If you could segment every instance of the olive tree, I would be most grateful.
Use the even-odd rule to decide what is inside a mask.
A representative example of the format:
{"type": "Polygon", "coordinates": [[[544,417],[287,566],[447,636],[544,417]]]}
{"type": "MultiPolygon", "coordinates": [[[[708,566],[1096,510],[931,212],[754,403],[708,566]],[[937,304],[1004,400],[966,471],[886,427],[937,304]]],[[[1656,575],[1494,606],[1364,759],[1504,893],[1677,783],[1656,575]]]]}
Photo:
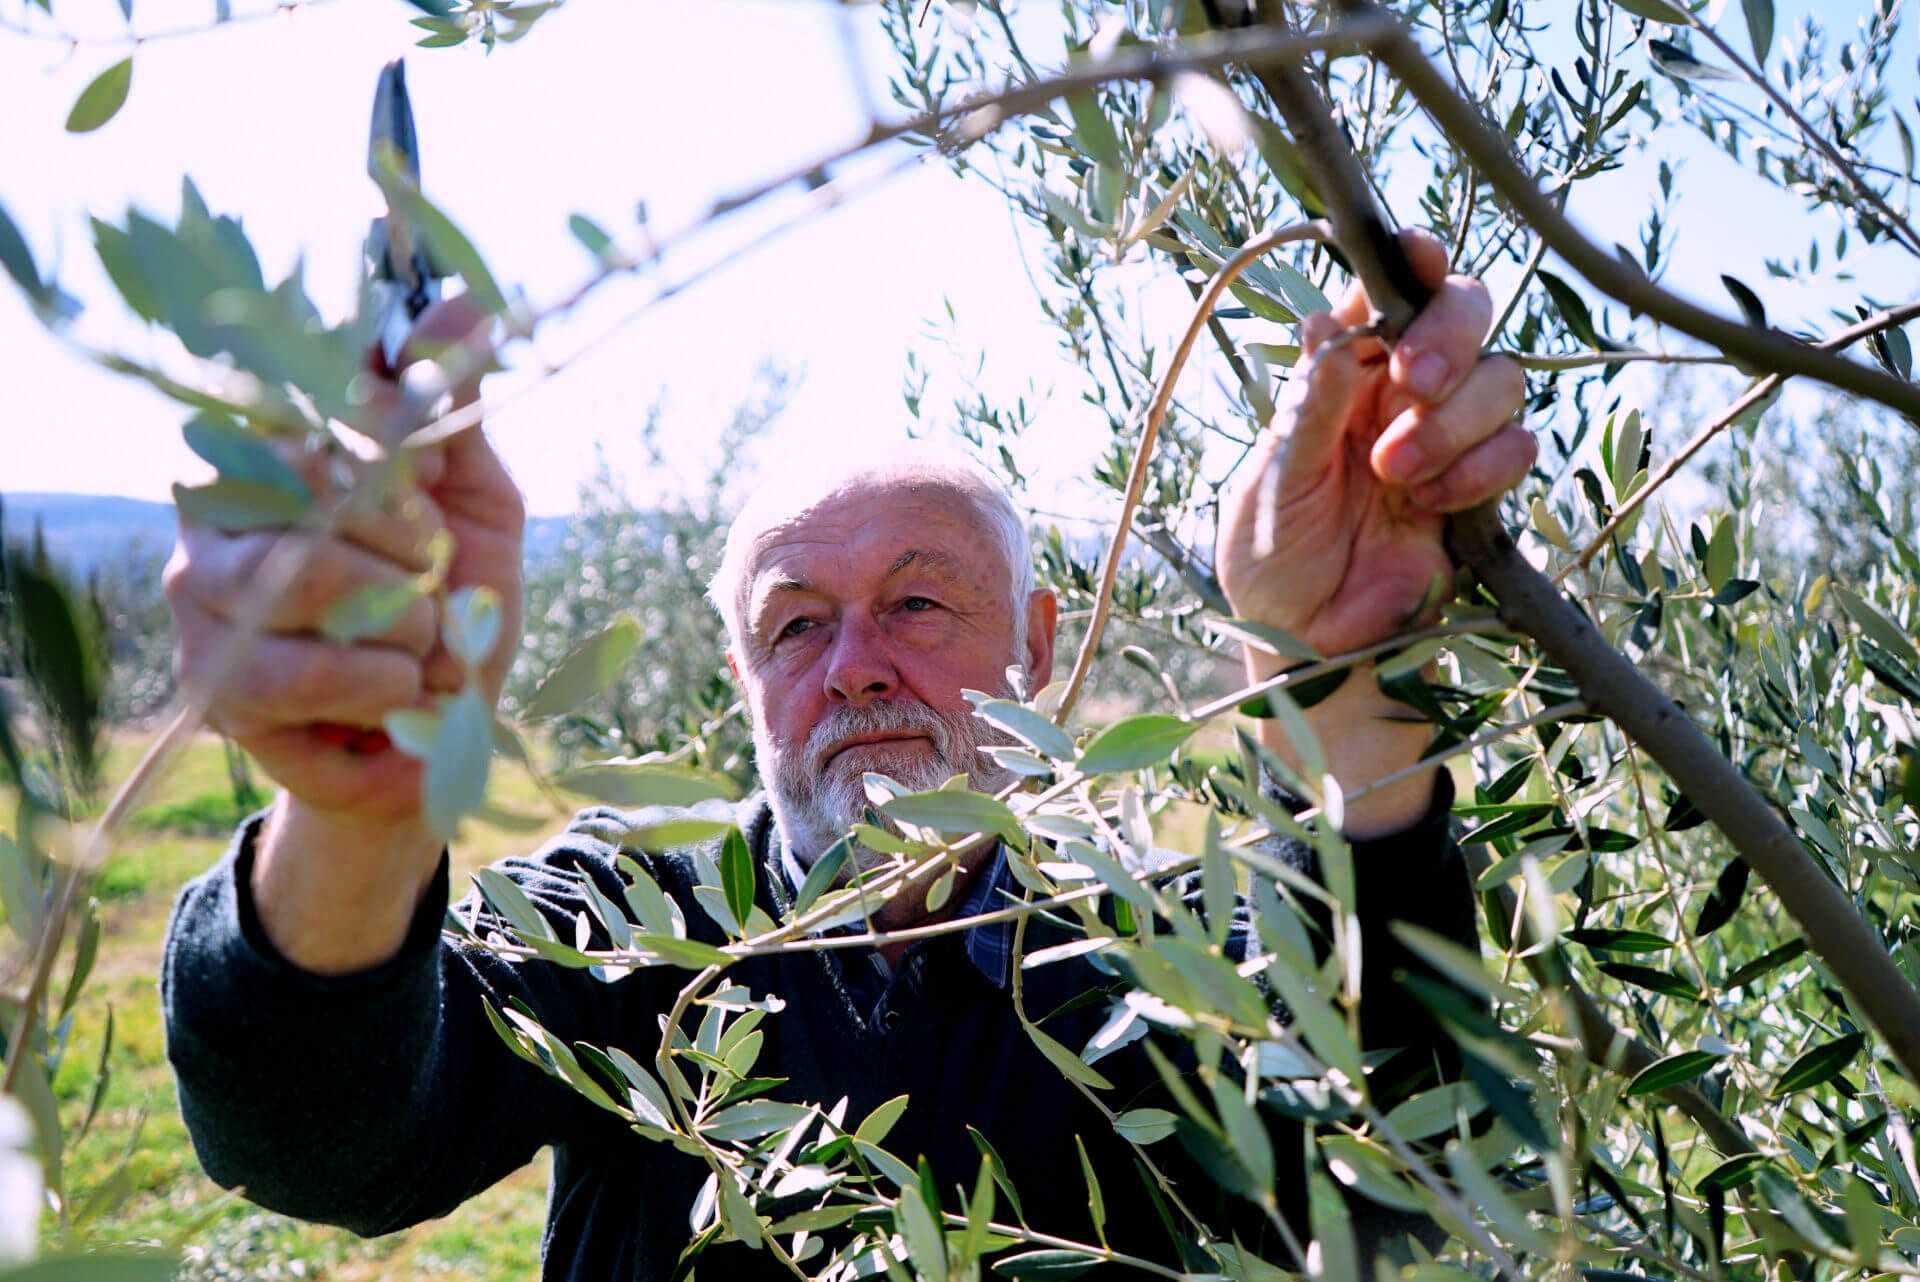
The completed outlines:
{"type": "MultiPolygon", "coordinates": [[[[804,190],[812,217],[874,180],[866,152],[933,159],[997,190],[1047,253],[1035,300],[1061,333],[1062,368],[1111,433],[1085,471],[1114,494],[1112,533],[1097,558],[1043,537],[1040,571],[1086,626],[1068,678],[976,709],[1017,745],[995,750],[1022,780],[997,796],[869,782],[872,809],[777,918],[755,904],[756,869],[723,806],[741,780],[685,742],[576,767],[557,781],[607,801],[692,805],[687,817],[629,832],[628,893],[564,938],[501,877],[483,877],[475,940],[533,965],[686,971],[668,1019],[630,1047],[567,1044],[520,1009],[493,1011],[506,1045],[648,1137],[707,1163],[687,1252],[738,1239],[805,1276],[1069,1276],[1104,1263],[1171,1277],[1362,1276],[1351,1208],[1366,1202],[1422,1212],[1452,1234],[1422,1277],[1909,1275],[1920,1260],[1920,1179],[1909,1118],[1920,1105],[1920,977],[1910,914],[1920,882],[1915,551],[1905,435],[1920,416],[1904,324],[1920,307],[1869,288],[1920,250],[1908,218],[1913,132],[1892,87],[1898,6],[1874,2],[1778,25],[1772,1],[1596,0],[1296,5],[1240,0],[1065,0],[1057,6],[890,0],[855,13],[885,29],[897,113],[845,148],[737,194],[673,235],[572,222],[598,269],[544,312],[496,280],[448,213],[402,188],[433,252],[495,318],[503,356],[584,292],[636,279],[665,295],[697,283],[663,275],[663,256],[747,205],[804,190]],[[1510,511],[1462,513],[1451,526],[1459,568],[1438,622],[1355,654],[1319,655],[1295,638],[1229,617],[1209,562],[1219,497],[1298,356],[1290,327],[1359,277],[1379,312],[1367,331],[1391,339],[1425,301],[1398,255],[1382,196],[1502,287],[1488,343],[1527,368],[1541,459],[1510,511]],[[752,1060],[780,999],[729,979],[742,959],[820,948],[896,894],[942,900],[955,866],[999,842],[1025,895],[999,915],[1070,934],[1014,971],[1096,951],[1116,978],[1108,1028],[1088,1046],[1064,1045],[1021,1003],[1022,1026],[1140,1157],[1138,1172],[1083,1169],[1093,1226],[1027,1224],[990,1144],[972,1188],[940,1188],[884,1142],[896,1110],[851,1119],[843,1102],[767,1100],[752,1060]],[[1434,723],[1430,757],[1460,772],[1459,829],[1485,910],[1479,954],[1418,934],[1404,941],[1450,982],[1415,986],[1459,1046],[1463,1077],[1405,1100],[1377,1097],[1358,1030],[1356,940],[1335,927],[1360,894],[1302,709],[1344,680],[1374,680],[1434,723]],[[1581,186],[1696,133],[1796,200],[1805,230],[1705,306],[1664,289],[1685,178],[1662,163],[1628,216],[1589,235],[1565,213],[1581,186]],[[1306,1121],[1309,1236],[1264,1259],[1185,1206],[1156,1157],[1174,1143],[1257,1213],[1278,1217],[1269,1120],[1306,1121]],[[1106,720],[1076,715],[1113,621],[1132,626],[1172,708],[1106,720]],[[1124,1255],[1106,1244],[1101,1181],[1138,1176],[1171,1206],[1164,1257],[1124,1255]],[[1841,315],[1770,317],[1755,283],[1867,258],[1875,267],[1841,315]],[[1106,1100],[1097,1060],[1122,1038],[1169,1045],[1166,1110],[1106,1100]],[[1171,658],[1248,644],[1295,662],[1274,679],[1216,695],[1171,658]],[[1756,443],[1786,438],[1774,415],[1804,437],[1873,442],[1830,470],[1780,471],[1756,443]],[[647,852],[693,843],[703,882],[692,905],[666,903],[647,852]],[[1261,853],[1274,833],[1308,842],[1326,875],[1309,883],[1261,853]],[[1677,382],[1731,396],[1690,423],[1672,413],[1677,382]],[[1277,760],[1244,727],[1277,719],[1300,766],[1277,760]],[[1207,724],[1230,726],[1237,752],[1193,751],[1207,724]],[[1216,927],[1238,904],[1251,929],[1242,953],[1216,927]],[[1303,803],[1281,807],[1258,785],[1271,774],[1303,803]],[[1186,315],[1161,326],[1168,283],[1186,315]],[[849,877],[855,843],[880,856],[849,877]]],[[[189,440],[221,478],[176,495],[183,510],[218,526],[324,526],[338,515],[277,463],[275,440],[333,443],[362,410],[354,385],[367,326],[318,316],[297,281],[264,281],[241,228],[188,189],[175,226],[137,212],[96,224],[96,246],[125,303],[207,364],[195,384],[113,351],[96,358],[184,402],[189,440]]],[[[470,692],[389,724],[394,741],[429,759],[427,810],[448,837],[484,800],[489,761],[601,697],[647,638],[619,620],[555,664],[504,725],[470,692]]],[[[501,604],[423,576],[408,595],[346,600],[330,622],[342,637],[375,632],[416,594],[440,594],[452,652],[484,653],[501,604]]],[[[971,396],[950,416],[928,405],[910,369],[908,408],[1010,469],[1039,423],[1027,406],[971,396]]],[[[415,20],[430,47],[519,40],[551,6],[446,3],[415,20]]],[[[405,484],[409,452],[471,426],[476,414],[420,400],[367,484],[405,484]]],[[[2,219],[0,260],[56,333],[78,306],[2,219]]],[[[183,690],[170,729],[85,839],[92,852],[198,719],[207,692],[183,690]]],[[[92,867],[70,864],[27,960],[43,978],[92,867]]],[[[81,97],[70,128],[106,126],[132,73],[116,64],[81,97]]],[[[49,1018],[43,983],[17,1008],[8,1073],[49,1018]]],[[[262,569],[264,600],[299,574],[292,558],[262,569]]]]}

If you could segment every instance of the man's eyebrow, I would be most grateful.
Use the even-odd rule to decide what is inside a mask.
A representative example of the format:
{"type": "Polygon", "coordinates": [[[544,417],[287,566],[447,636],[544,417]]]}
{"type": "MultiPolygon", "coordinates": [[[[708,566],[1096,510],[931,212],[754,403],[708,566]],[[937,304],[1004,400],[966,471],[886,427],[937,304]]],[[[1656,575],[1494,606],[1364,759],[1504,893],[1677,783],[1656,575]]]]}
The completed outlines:
{"type": "Polygon", "coordinates": [[[805,594],[814,591],[814,586],[810,581],[787,573],[776,571],[761,578],[753,584],[748,601],[748,616],[747,623],[750,628],[759,627],[776,599],[782,595],[805,594]]]}
{"type": "Polygon", "coordinates": [[[777,577],[765,581],[758,594],[764,596],[780,592],[809,592],[814,590],[811,582],[791,575],[782,574],[777,577]]]}
{"type": "Polygon", "coordinates": [[[890,565],[884,577],[889,578],[916,563],[936,573],[952,577],[957,573],[954,558],[941,551],[929,549],[909,549],[890,565]]]}

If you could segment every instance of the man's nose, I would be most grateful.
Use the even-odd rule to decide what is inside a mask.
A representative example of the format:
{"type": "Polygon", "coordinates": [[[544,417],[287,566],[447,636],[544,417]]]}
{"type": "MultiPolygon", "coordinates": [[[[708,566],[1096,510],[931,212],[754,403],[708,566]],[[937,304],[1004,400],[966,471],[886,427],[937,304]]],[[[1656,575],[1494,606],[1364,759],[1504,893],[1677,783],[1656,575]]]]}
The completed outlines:
{"type": "Polygon", "coordinates": [[[826,673],[827,694],[857,707],[892,697],[898,688],[898,675],[887,654],[883,635],[873,621],[862,619],[843,625],[835,638],[826,673]]]}

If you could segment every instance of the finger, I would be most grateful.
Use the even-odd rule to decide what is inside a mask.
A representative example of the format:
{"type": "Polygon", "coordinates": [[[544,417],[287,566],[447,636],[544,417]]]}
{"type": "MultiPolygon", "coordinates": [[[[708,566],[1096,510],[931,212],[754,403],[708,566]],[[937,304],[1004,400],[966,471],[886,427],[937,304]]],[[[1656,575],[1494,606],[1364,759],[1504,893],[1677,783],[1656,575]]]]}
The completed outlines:
{"type": "MultiPolygon", "coordinates": [[[[429,491],[445,512],[458,513],[466,525],[518,542],[524,526],[526,513],[523,496],[482,428],[475,426],[451,436],[441,448],[441,473],[429,491]]],[[[463,539],[471,540],[473,533],[463,533],[463,539]]]]}
{"type": "Polygon", "coordinates": [[[456,380],[456,386],[477,385],[479,378],[493,363],[493,317],[464,294],[435,303],[426,309],[415,322],[401,353],[401,369],[421,360],[432,360],[464,376],[456,380]]]}
{"type": "Polygon", "coordinates": [[[408,486],[382,503],[372,502],[376,495],[368,494],[367,501],[350,503],[342,512],[336,526],[337,536],[415,574],[426,572],[433,563],[435,539],[446,527],[438,505],[428,496],[408,486]]]}
{"type": "MultiPolygon", "coordinates": [[[[409,585],[413,576],[394,563],[342,540],[298,532],[227,535],[197,530],[182,536],[184,554],[170,572],[170,595],[191,602],[213,617],[231,623],[247,616],[251,595],[262,590],[262,570],[271,556],[300,557],[301,567],[285,590],[269,603],[257,626],[269,633],[298,634],[317,632],[335,604],[369,588],[409,585]]],[[[434,608],[430,600],[417,596],[391,625],[365,640],[370,644],[398,648],[417,660],[432,650],[438,631],[434,608]]]]}
{"type": "Polygon", "coordinates": [[[414,705],[422,694],[420,662],[396,649],[376,646],[339,644],[314,638],[262,635],[237,642],[232,626],[190,601],[176,605],[180,676],[185,688],[207,699],[209,722],[239,739],[282,727],[322,721],[377,728],[388,711],[414,705]]]}
{"type": "Polygon", "coordinates": [[[1491,436],[1514,417],[1524,398],[1524,376],[1516,363],[1506,357],[1481,360],[1457,391],[1439,405],[1415,404],[1393,420],[1371,448],[1371,463],[1377,476],[1391,484],[1412,485],[1433,478],[1448,469],[1464,453],[1491,436]]]}
{"type": "Polygon", "coordinates": [[[1333,313],[1327,312],[1310,313],[1302,319],[1297,332],[1300,345],[1302,362],[1311,359],[1323,344],[1341,332],[1342,326],[1333,313]]]}
{"type": "MultiPolygon", "coordinates": [[[[1304,353],[1284,388],[1262,452],[1265,456],[1253,473],[1263,484],[1287,479],[1285,474],[1304,475],[1323,467],[1331,453],[1340,447],[1366,376],[1353,344],[1327,345],[1323,337],[1310,356],[1304,353]],[[1269,465],[1279,465],[1281,470],[1269,479],[1269,465]]],[[[1338,329],[1329,321],[1325,326],[1338,329]]]]}
{"type": "MultiPolygon", "coordinates": [[[[1416,277],[1431,289],[1438,289],[1447,276],[1448,260],[1446,247],[1431,234],[1418,229],[1403,229],[1397,239],[1416,277]]],[[[1346,328],[1363,324],[1373,316],[1375,310],[1361,281],[1356,276],[1334,309],[1334,315],[1346,328]]]]}
{"type": "Polygon", "coordinates": [[[429,693],[456,693],[466,684],[467,669],[442,645],[435,648],[427,657],[423,665],[423,686],[429,693]]]}
{"type": "Polygon", "coordinates": [[[1436,403],[1453,392],[1474,367],[1492,318],[1492,301],[1484,284],[1468,276],[1445,276],[1431,300],[1395,345],[1388,372],[1396,384],[1415,397],[1436,403]]]}
{"type": "Polygon", "coordinates": [[[1457,512],[1496,498],[1520,483],[1532,466],[1538,450],[1534,436],[1519,423],[1511,423],[1458,458],[1451,467],[1436,477],[1411,488],[1409,495],[1418,506],[1437,512],[1457,512]]]}
{"type": "Polygon", "coordinates": [[[433,537],[445,526],[438,508],[411,484],[406,465],[396,468],[391,460],[367,460],[354,457],[342,449],[280,443],[275,447],[317,498],[341,500],[331,528],[342,537],[420,574],[432,564],[433,537]]]}

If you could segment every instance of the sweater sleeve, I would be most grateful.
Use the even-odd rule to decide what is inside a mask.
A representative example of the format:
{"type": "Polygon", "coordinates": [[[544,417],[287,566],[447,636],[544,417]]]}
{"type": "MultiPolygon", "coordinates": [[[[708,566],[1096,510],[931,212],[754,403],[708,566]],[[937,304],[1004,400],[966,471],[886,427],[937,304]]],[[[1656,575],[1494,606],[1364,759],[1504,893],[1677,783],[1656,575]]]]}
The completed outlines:
{"type": "MultiPolygon", "coordinates": [[[[184,1118],[208,1176],[269,1209],[375,1236],[441,1215],[524,1164],[542,1145],[620,1126],[616,1119],[510,1052],[492,1028],[482,1004],[522,1000],[556,1036],[603,1044],[621,1008],[632,1018],[659,986],[650,970],[609,985],[582,971],[541,963],[515,964],[479,947],[441,939],[449,895],[449,864],[445,853],[396,957],[365,971],[329,978],[303,971],[276,952],[257,920],[249,878],[262,816],[245,822],[224,858],[181,892],[169,928],[160,982],[167,1042],[184,1118]]],[[[497,864],[571,940],[585,875],[618,902],[621,884],[608,843],[571,831],[535,856],[497,864]]]]}
{"type": "MultiPolygon", "coordinates": [[[[1402,922],[1421,927],[1476,953],[1478,949],[1474,896],[1464,857],[1454,835],[1450,814],[1456,790],[1450,773],[1440,770],[1428,810],[1411,825],[1398,831],[1350,843],[1357,903],[1352,906],[1359,929],[1361,968],[1361,1042],[1366,1051],[1399,1051],[1391,1072],[1375,1076],[1375,1093],[1407,1094],[1459,1073],[1453,1043],[1411,985],[1402,982],[1409,975],[1457,988],[1394,935],[1391,925],[1402,922]]],[[[1318,881],[1321,876],[1317,855],[1310,846],[1293,839],[1276,840],[1268,852],[1318,881]]],[[[1331,924],[1320,904],[1306,903],[1324,945],[1331,924]]],[[[1268,782],[1270,794],[1294,808],[1302,804],[1268,782]]]]}

